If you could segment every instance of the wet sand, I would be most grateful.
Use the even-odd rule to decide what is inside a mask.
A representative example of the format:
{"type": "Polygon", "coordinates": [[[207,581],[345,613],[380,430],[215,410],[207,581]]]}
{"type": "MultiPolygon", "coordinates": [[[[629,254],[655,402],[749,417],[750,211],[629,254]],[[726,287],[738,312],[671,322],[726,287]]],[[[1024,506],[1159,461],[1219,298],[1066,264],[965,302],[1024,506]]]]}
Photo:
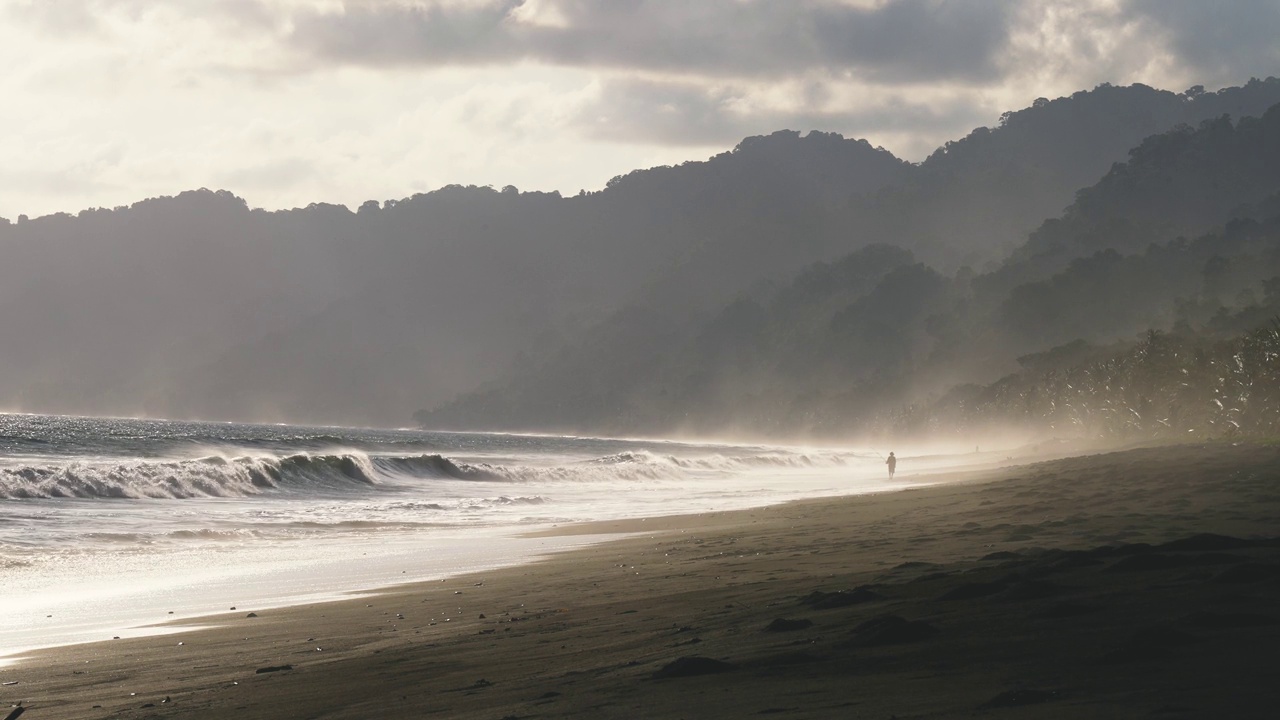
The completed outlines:
{"type": "Polygon", "coordinates": [[[367,598],[256,612],[250,606],[199,622],[217,626],[188,633],[49,649],[0,671],[0,711],[21,700],[28,720],[71,718],[526,718],[590,717],[1143,718],[1274,717],[1280,694],[1274,678],[1280,631],[1280,446],[1216,444],[1132,450],[952,476],[939,486],[895,493],[808,501],[755,510],[556,529],[560,532],[632,532],[616,541],[559,555],[534,564],[395,589],[367,598]]]}

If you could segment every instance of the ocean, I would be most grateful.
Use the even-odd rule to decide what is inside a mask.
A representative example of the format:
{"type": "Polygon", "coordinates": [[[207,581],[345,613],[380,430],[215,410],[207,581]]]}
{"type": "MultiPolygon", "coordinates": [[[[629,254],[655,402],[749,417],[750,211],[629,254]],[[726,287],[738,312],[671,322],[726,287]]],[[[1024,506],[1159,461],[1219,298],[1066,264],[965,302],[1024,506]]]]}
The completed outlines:
{"type": "Polygon", "coordinates": [[[505,566],[603,539],[598,536],[527,538],[522,533],[563,523],[738,509],[803,498],[871,492],[922,484],[920,477],[887,481],[881,456],[872,451],[676,441],[194,422],[0,414],[0,660],[33,648],[165,631],[155,626],[168,620],[320,600],[374,588],[505,566]]]}

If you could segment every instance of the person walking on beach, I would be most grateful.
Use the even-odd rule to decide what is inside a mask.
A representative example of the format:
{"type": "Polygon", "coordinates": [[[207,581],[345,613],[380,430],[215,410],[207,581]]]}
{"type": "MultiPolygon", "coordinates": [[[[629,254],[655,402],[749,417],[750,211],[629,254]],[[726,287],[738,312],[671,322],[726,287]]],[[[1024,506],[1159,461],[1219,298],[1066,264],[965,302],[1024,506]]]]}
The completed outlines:
{"type": "Polygon", "coordinates": [[[890,480],[894,477],[897,461],[893,451],[891,451],[885,462],[887,466],[890,480]]]}

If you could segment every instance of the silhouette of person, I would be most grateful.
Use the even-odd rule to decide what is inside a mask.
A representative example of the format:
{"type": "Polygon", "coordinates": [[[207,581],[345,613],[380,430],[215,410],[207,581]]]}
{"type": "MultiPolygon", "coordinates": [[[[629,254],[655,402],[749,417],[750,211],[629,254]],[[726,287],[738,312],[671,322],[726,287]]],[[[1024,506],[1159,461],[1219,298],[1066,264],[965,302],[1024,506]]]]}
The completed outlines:
{"type": "Polygon", "coordinates": [[[897,460],[892,450],[885,462],[888,468],[889,478],[892,479],[896,468],[897,460]]]}

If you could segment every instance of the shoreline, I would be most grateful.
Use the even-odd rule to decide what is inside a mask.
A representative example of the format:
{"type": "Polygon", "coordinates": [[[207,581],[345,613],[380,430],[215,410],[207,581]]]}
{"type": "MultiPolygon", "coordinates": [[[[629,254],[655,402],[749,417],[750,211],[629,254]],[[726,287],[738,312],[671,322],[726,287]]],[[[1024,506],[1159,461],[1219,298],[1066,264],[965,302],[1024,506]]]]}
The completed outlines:
{"type": "MultiPolygon", "coordinates": [[[[693,511],[676,515],[639,516],[534,525],[440,528],[429,535],[397,535],[381,539],[376,554],[365,539],[352,548],[369,551],[369,560],[325,560],[324,571],[317,575],[313,557],[296,567],[280,567],[275,573],[279,578],[265,581],[261,571],[247,569],[234,575],[216,576],[197,586],[180,574],[157,586],[145,598],[135,593],[120,600],[112,597],[114,585],[92,587],[94,603],[126,602],[128,610],[113,619],[95,623],[84,619],[91,616],[86,599],[71,606],[56,603],[23,608],[33,624],[49,612],[71,624],[44,633],[52,639],[24,643],[19,629],[17,642],[0,648],[0,666],[10,665],[34,651],[120,639],[186,632],[175,623],[190,623],[221,615],[228,606],[275,610],[380,594],[403,586],[534,563],[547,556],[613,540],[615,535],[642,532],[677,523],[684,527],[705,523],[709,517],[770,505],[693,511]],[[236,590],[237,584],[253,586],[251,591],[236,590]]],[[[905,477],[927,479],[976,466],[964,456],[931,456],[924,459],[924,468],[905,477]]],[[[895,483],[873,490],[850,488],[845,495],[815,495],[809,500],[903,491],[921,483],[901,476],[895,483]]],[[[247,554],[251,569],[262,563],[262,552],[247,554]]],[[[978,466],[987,466],[995,461],[989,459],[978,466]]]]}
{"type": "Polygon", "coordinates": [[[1280,532],[1280,448],[1222,445],[1140,449],[958,474],[932,486],[895,492],[802,500],[756,509],[611,522],[614,530],[635,534],[506,568],[390,588],[358,598],[280,608],[250,618],[240,611],[198,619],[218,626],[184,633],[39,650],[0,670],[1,707],[22,700],[34,718],[153,717],[384,717],[743,716],[766,712],[797,718],[855,714],[943,717],[1025,705],[1023,717],[1133,717],[1165,709],[1161,717],[1256,716],[1278,698],[1264,676],[1280,627],[1272,607],[1280,595],[1277,549],[1261,541],[1280,532]],[[1194,551],[1159,547],[1207,533],[1234,538],[1244,545],[1194,551]],[[1136,629],[1156,638],[1152,647],[1129,638],[1136,629]],[[1221,583],[1232,572],[1253,582],[1221,583]]]}
{"type": "MultiPolygon", "coordinates": [[[[370,560],[372,578],[349,579],[343,582],[325,581],[325,589],[307,588],[283,591],[278,580],[256,591],[256,597],[245,600],[246,592],[231,593],[224,581],[217,584],[215,594],[224,596],[221,605],[259,610],[276,610],[357,599],[393,591],[400,587],[436,581],[440,579],[516,567],[559,553],[572,551],[593,543],[608,541],[608,537],[597,538],[549,535],[542,544],[491,527],[454,532],[443,538],[434,538],[430,548],[443,556],[424,567],[418,566],[412,579],[396,579],[396,569],[420,563],[403,550],[386,553],[370,560]]],[[[11,666],[34,653],[128,638],[172,635],[192,631],[188,625],[209,626],[205,621],[226,614],[225,607],[215,609],[207,598],[194,610],[187,605],[192,590],[184,585],[176,590],[163,588],[169,602],[154,600],[130,610],[133,619],[117,618],[86,627],[83,622],[52,634],[58,641],[0,649],[0,667],[11,666]]],[[[306,583],[315,569],[288,568],[281,571],[282,577],[296,576],[298,583],[306,583]]],[[[353,569],[352,560],[344,560],[334,564],[328,572],[353,569]]],[[[241,582],[261,582],[259,575],[243,574],[234,578],[241,582]]],[[[408,545],[403,538],[390,538],[391,545],[408,545]]]]}

